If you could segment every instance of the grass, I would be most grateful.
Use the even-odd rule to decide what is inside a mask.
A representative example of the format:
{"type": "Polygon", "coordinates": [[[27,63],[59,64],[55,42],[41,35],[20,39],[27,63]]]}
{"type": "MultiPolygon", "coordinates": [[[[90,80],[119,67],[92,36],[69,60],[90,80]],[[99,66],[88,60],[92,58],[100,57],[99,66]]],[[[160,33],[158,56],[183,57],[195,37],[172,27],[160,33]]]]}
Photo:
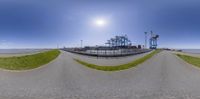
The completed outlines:
{"type": "Polygon", "coordinates": [[[49,51],[43,52],[31,55],[28,55],[16,57],[8,57],[0,58],[0,68],[11,70],[24,70],[33,69],[41,66],[48,63],[56,58],[60,53],[60,51],[58,50],[51,50],[49,51]]]}
{"type": "Polygon", "coordinates": [[[116,71],[128,69],[133,67],[137,66],[137,65],[142,63],[150,58],[161,51],[162,50],[156,50],[147,55],[141,58],[135,60],[128,63],[114,66],[102,66],[98,65],[85,62],[78,59],[74,59],[74,60],[83,65],[90,68],[98,70],[107,71],[116,71]]]}
{"type": "Polygon", "coordinates": [[[200,58],[196,57],[188,56],[189,55],[175,54],[182,59],[190,64],[194,65],[198,67],[200,67],[200,58]]]}

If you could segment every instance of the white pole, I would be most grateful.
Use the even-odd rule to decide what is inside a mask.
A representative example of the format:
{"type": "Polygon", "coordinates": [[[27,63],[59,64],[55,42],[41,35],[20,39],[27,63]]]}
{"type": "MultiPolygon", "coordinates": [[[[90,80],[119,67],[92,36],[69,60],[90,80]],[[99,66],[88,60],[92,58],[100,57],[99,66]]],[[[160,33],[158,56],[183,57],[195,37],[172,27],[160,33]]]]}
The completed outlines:
{"type": "Polygon", "coordinates": [[[83,40],[81,40],[81,47],[82,49],[83,41],[83,40]]]}
{"type": "Polygon", "coordinates": [[[145,32],[145,48],[147,48],[147,32],[145,32]]]}

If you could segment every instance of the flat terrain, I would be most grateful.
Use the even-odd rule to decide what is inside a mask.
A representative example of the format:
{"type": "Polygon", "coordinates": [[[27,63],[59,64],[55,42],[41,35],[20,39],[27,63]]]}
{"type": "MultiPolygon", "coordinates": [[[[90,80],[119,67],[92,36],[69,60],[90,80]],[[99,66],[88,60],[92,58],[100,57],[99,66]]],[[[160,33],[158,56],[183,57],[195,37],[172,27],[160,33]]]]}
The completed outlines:
{"type": "Polygon", "coordinates": [[[200,57],[200,54],[198,53],[193,53],[181,52],[172,51],[172,53],[185,55],[196,57],[200,57]]]}
{"type": "Polygon", "coordinates": [[[59,50],[51,50],[47,51],[35,54],[22,56],[5,57],[0,57],[0,68],[10,70],[27,70],[37,68],[43,65],[48,63],[53,60],[59,56],[60,52],[59,50]]]}
{"type": "Polygon", "coordinates": [[[100,71],[88,68],[79,64],[73,60],[73,54],[66,52],[62,52],[58,58],[46,65],[42,68],[31,71],[25,72],[14,72],[0,71],[0,98],[5,99],[200,99],[200,69],[196,68],[189,64],[188,64],[170,52],[166,51],[163,51],[145,62],[139,65],[135,68],[128,69],[123,71],[111,72],[100,71]]]}
{"type": "MultiPolygon", "coordinates": [[[[35,54],[47,51],[51,50],[49,49],[50,50],[44,49],[38,50],[28,51],[22,52],[24,51],[21,52],[20,50],[22,49],[19,49],[19,52],[5,52],[7,53],[3,52],[0,51],[0,57],[11,57],[16,56],[16,57],[20,56],[29,55],[35,54]]],[[[13,49],[12,48],[12,50],[13,50],[13,49]]]]}

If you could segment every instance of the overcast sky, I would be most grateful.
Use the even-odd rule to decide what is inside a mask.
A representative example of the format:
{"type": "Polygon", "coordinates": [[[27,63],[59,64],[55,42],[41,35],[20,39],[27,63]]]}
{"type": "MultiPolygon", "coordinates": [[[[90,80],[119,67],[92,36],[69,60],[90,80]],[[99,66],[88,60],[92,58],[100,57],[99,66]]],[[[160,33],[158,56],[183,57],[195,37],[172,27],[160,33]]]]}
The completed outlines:
{"type": "Polygon", "coordinates": [[[44,48],[55,47],[58,45],[61,47],[80,46],[80,40],[83,40],[83,45],[103,45],[107,40],[116,35],[123,35],[127,34],[132,43],[136,45],[140,44],[144,44],[144,32],[150,32],[151,30],[160,36],[158,43],[159,43],[159,47],[180,48],[200,48],[200,0],[20,0],[0,0],[0,48],[44,48]],[[93,23],[98,19],[103,19],[107,23],[103,26],[99,26],[93,23]]]}

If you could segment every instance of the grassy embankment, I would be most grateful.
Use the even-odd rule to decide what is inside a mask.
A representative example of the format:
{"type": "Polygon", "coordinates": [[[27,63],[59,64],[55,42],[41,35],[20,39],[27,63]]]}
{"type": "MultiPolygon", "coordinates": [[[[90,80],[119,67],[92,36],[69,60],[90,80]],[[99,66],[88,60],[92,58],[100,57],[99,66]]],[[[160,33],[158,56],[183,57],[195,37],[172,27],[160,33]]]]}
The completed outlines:
{"type": "Polygon", "coordinates": [[[94,64],[93,64],[86,62],[83,61],[78,59],[74,59],[74,60],[83,65],[90,68],[104,71],[116,71],[128,69],[133,67],[137,66],[137,65],[142,63],[150,58],[161,51],[162,50],[156,50],[147,55],[143,57],[132,61],[128,63],[114,66],[102,66],[94,64]]]}
{"type": "Polygon", "coordinates": [[[200,58],[199,57],[187,56],[189,55],[175,54],[182,59],[190,64],[194,65],[195,66],[200,67],[200,58]]]}
{"type": "Polygon", "coordinates": [[[48,63],[56,58],[60,53],[60,51],[58,50],[51,50],[49,51],[43,52],[31,55],[28,55],[16,57],[5,57],[0,58],[0,68],[11,70],[24,70],[33,69],[41,66],[48,63]]]}

